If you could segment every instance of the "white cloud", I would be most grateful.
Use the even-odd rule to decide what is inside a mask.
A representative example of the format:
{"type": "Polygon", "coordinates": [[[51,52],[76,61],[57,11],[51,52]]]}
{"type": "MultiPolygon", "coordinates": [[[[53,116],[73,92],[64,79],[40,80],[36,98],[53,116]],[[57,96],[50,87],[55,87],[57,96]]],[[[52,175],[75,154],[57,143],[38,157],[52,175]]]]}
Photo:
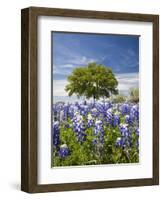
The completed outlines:
{"type": "Polygon", "coordinates": [[[88,58],[85,56],[81,56],[83,57],[77,57],[75,58],[77,59],[72,61],[77,64],[78,63],[80,65],[87,65],[89,63],[96,62],[96,60],[92,58],[88,58]]]}
{"type": "Polygon", "coordinates": [[[74,68],[74,65],[72,64],[67,64],[63,65],[63,68],[74,68]]]}
{"type": "Polygon", "coordinates": [[[122,74],[117,74],[115,75],[117,79],[119,84],[118,83],[118,87],[119,91],[125,94],[127,94],[129,89],[133,87],[138,87],[139,85],[139,73],[124,73],[122,74]]]}
{"type": "Polygon", "coordinates": [[[53,80],[53,96],[67,96],[67,94],[65,90],[65,87],[67,84],[68,83],[67,80],[53,80]]]}
{"type": "Polygon", "coordinates": [[[138,57],[136,53],[137,52],[135,52],[131,49],[129,49],[125,51],[123,50],[121,50],[120,54],[121,58],[121,62],[125,67],[125,65],[129,67],[129,68],[133,68],[137,66],[139,63],[138,57]]]}
{"type": "Polygon", "coordinates": [[[93,62],[97,62],[97,60],[85,56],[81,56],[73,55],[74,56],[70,56],[72,57],[68,59],[67,58],[65,62],[61,61],[63,62],[58,64],[53,64],[53,74],[58,74],[65,75],[70,74],[73,69],[77,67],[83,66],[87,66],[88,64],[93,62]]]}
{"type": "Polygon", "coordinates": [[[63,68],[63,65],[61,68],[57,67],[58,68],[54,67],[53,68],[53,75],[58,74],[62,75],[66,75],[70,74],[73,68],[67,67],[68,68],[63,68]]]}

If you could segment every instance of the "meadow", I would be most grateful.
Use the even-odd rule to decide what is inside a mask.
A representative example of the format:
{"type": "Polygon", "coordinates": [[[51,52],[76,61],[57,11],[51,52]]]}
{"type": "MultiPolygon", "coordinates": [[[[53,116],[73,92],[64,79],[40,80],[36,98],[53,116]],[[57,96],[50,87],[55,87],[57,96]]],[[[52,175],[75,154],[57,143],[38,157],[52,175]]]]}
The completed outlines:
{"type": "Polygon", "coordinates": [[[122,103],[118,103],[110,101],[103,101],[89,102],[85,101],[81,103],[77,102],[73,103],[56,102],[53,106],[52,138],[53,143],[52,148],[52,167],[61,166],[73,166],[94,165],[109,164],[132,163],[139,163],[139,157],[139,103],[127,101],[122,103]]]}

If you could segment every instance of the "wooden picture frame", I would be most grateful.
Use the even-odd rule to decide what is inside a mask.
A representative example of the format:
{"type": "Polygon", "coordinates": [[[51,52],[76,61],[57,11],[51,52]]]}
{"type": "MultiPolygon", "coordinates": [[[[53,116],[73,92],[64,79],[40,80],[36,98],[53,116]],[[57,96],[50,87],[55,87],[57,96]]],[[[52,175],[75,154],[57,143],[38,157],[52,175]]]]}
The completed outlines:
{"type": "Polygon", "coordinates": [[[50,8],[29,7],[29,8],[22,9],[21,14],[21,190],[29,193],[62,191],[90,189],[98,189],[120,187],[142,186],[155,185],[159,185],[159,15],[129,13],[107,12],[97,11],[77,10],[50,8]],[[37,62],[37,20],[39,16],[58,16],[79,18],[92,19],[101,19],[120,20],[129,21],[148,22],[152,22],[153,26],[153,177],[151,178],[134,179],[126,180],[101,181],[91,182],[81,182],[71,183],[53,184],[39,185],[37,182],[38,173],[37,168],[37,140],[38,136],[37,129],[37,87],[38,89],[37,80],[37,69],[38,71],[37,62]]]}

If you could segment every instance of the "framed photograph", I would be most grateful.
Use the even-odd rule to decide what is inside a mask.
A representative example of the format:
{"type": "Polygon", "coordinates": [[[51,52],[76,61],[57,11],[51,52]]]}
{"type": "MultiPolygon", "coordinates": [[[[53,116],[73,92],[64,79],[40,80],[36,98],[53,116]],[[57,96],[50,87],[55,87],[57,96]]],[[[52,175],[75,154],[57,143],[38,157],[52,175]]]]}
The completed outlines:
{"type": "Polygon", "coordinates": [[[159,16],[148,14],[125,13],[49,8],[30,7],[21,10],[21,47],[22,51],[21,58],[21,79],[22,109],[21,136],[21,190],[30,193],[90,189],[97,189],[119,187],[159,185],[159,180],[159,16]]]}

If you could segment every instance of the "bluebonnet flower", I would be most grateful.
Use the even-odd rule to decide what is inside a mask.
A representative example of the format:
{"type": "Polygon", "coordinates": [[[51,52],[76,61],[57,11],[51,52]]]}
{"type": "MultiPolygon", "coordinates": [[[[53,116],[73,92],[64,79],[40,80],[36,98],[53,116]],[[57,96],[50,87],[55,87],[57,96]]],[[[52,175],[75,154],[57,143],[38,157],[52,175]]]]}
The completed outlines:
{"type": "Polygon", "coordinates": [[[67,120],[68,118],[69,108],[69,104],[65,104],[63,109],[64,113],[64,120],[67,120]]]}
{"type": "Polygon", "coordinates": [[[94,130],[94,135],[96,136],[97,140],[98,140],[103,143],[104,137],[104,133],[103,124],[101,120],[97,120],[95,121],[94,130]]]}
{"type": "Polygon", "coordinates": [[[112,111],[112,109],[113,105],[111,103],[107,102],[108,103],[101,103],[99,104],[99,108],[98,109],[101,115],[105,118],[107,117],[107,112],[108,110],[112,111]]]}
{"type": "Polygon", "coordinates": [[[94,107],[91,111],[91,115],[94,117],[97,117],[98,115],[98,110],[95,108],[94,107]]]}
{"type": "Polygon", "coordinates": [[[120,124],[120,119],[119,115],[115,114],[113,118],[113,125],[114,127],[120,124]]]}
{"type": "Polygon", "coordinates": [[[66,144],[64,144],[60,146],[59,153],[60,157],[63,158],[67,157],[69,154],[69,150],[66,144]]]}
{"type": "Polygon", "coordinates": [[[80,104],[76,101],[74,105],[78,107],[79,105],[80,104]]]}
{"type": "Polygon", "coordinates": [[[118,147],[124,147],[122,148],[126,147],[126,139],[123,137],[118,137],[116,141],[116,144],[114,144],[118,147]]]}
{"type": "Polygon", "coordinates": [[[60,121],[60,112],[61,112],[63,108],[63,104],[59,103],[54,105],[53,104],[53,108],[54,120],[56,121],[60,121]]]}
{"type": "Polygon", "coordinates": [[[129,104],[126,103],[120,106],[120,110],[122,114],[123,115],[128,114],[130,112],[130,108],[129,104]]]}
{"type": "Polygon", "coordinates": [[[136,131],[136,135],[139,136],[140,132],[139,128],[137,128],[136,131]]]}
{"type": "Polygon", "coordinates": [[[137,120],[139,119],[139,106],[137,105],[133,105],[135,106],[132,106],[130,113],[131,116],[137,120]]]}
{"type": "Polygon", "coordinates": [[[86,140],[86,133],[84,132],[85,130],[83,119],[83,116],[81,115],[77,112],[74,114],[74,117],[72,121],[73,121],[73,127],[75,134],[76,132],[77,140],[78,142],[82,142],[86,140]]]}
{"type": "Polygon", "coordinates": [[[87,117],[88,121],[87,123],[89,124],[87,124],[88,128],[92,126],[94,124],[94,120],[91,114],[89,113],[87,117]]]}
{"type": "Polygon", "coordinates": [[[129,125],[125,124],[120,124],[119,128],[120,128],[121,135],[124,137],[127,137],[129,134],[127,126],[129,125]]]}
{"type": "Polygon", "coordinates": [[[79,107],[80,113],[81,115],[86,116],[88,112],[88,106],[86,105],[80,105],[80,109],[79,107]]]}
{"type": "Polygon", "coordinates": [[[97,139],[93,139],[92,143],[93,141],[93,145],[96,145],[97,143],[97,139]]]}
{"type": "Polygon", "coordinates": [[[106,102],[105,105],[106,110],[108,110],[108,109],[113,107],[113,104],[110,102],[106,102]]]}
{"type": "Polygon", "coordinates": [[[124,148],[127,147],[132,147],[133,143],[132,138],[132,133],[134,130],[134,128],[133,127],[129,127],[129,124],[120,124],[119,126],[120,134],[121,132],[121,136],[119,139],[118,137],[115,145],[118,146],[120,146],[124,148]]]}
{"type": "Polygon", "coordinates": [[[100,120],[96,120],[95,123],[94,129],[95,135],[96,135],[100,134],[102,129],[103,129],[102,125],[102,121],[100,120]]]}
{"type": "Polygon", "coordinates": [[[78,113],[78,107],[72,104],[69,106],[68,115],[71,119],[74,117],[74,116],[77,111],[78,113]]]}
{"type": "Polygon", "coordinates": [[[118,137],[116,141],[116,146],[122,146],[122,142],[121,137],[118,137]]]}
{"type": "Polygon", "coordinates": [[[106,120],[111,126],[112,124],[113,118],[112,109],[108,109],[106,115],[106,120]]]}
{"type": "Polygon", "coordinates": [[[59,122],[57,121],[56,120],[53,124],[53,144],[56,148],[59,144],[59,133],[60,135],[59,122]]]}
{"type": "Polygon", "coordinates": [[[107,109],[106,108],[105,104],[100,102],[98,104],[97,102],[95,106],[99,113],[105,113],[107,109]]]}
{"type": "Polygon", "coordinates": [[[130,115],[126,115],[125,118],[125,122],[128,124],[132,124],[133,120],[131,116],[130,115]]]}

